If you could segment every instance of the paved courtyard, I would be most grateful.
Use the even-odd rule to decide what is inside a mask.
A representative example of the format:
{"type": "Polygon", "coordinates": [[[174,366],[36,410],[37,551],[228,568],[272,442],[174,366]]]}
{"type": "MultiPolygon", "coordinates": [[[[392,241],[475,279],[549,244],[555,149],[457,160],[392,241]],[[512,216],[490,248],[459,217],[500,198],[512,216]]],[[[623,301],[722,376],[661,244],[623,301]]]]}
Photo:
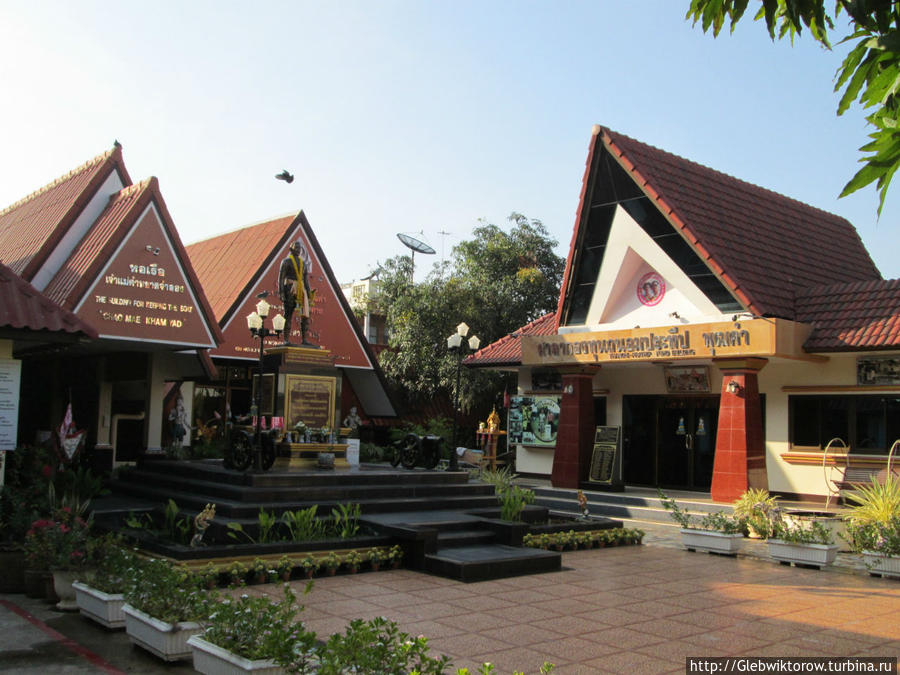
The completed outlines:
{"type": "MultiPolygon", "coordinates": [[[[397,621],[405,632],[429,637],[433,650],[453,656],[455,666],[475,667],[488,659],[505,675],[515,668],[534,674],[545,660],[555,663],[559,675],[602,673],[685,673],[685,656],[900,656],[900,581],[878,579],[845,569],[817,571],[787,567],[751,557],[725,558],[651,543],[647,545],[564,553],[562,572],[469,584],[404,570],[316,579],[314,589],[305,599],[304,621],[321,635],[342,630],[349,620],[382,615],[397,621]]],[[[100,660],[93,663],[44,631],[34,631],[35,660],[29,661],[25,642],[0,642],[0,669],[37,672],[188,672],[187,666],[165,666],[131,648],[124,634],[103,631],[72,615],[61,615],[44,606],[38,618],[100,660]],[[59,666],[47,667],[54,657],[59,666]]],[[[21,619],[10,611],[0,611],[0,633],[20,628],[21,619]]],[[[5,603],[37,602],[14,595],[2,597],[5,603]]],[[[255,586],[249,591],[278,593],[277,586],[255,586]]]]}

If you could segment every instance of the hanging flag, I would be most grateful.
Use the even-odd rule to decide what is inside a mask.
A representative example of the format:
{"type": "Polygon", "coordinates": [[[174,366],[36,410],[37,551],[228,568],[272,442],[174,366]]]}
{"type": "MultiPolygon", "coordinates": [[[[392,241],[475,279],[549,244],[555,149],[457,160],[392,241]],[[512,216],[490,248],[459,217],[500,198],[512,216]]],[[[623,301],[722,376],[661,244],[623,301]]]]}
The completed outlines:
{"type": "Polygon", "coordinates": [[[86,430],[77,430],[75,427],[71,402],[69,402],[62,422],[58,430],[58,444],[60,457],[63,462],[71,462],[81,448],[86,435],[86,430]]]}

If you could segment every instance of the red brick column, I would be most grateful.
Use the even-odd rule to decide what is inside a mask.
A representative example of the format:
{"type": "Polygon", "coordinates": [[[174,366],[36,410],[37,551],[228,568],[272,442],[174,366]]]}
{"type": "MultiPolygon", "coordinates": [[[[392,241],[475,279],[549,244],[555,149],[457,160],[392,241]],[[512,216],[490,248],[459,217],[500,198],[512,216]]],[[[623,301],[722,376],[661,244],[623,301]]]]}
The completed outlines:
{"type": "Polygon", "coordinates": [[[711,492],[712,500],[718,502],[732,502],[750,487],[768,488],[765,452],[757,373],[767,364],[767,359],[755,358],[713,360],[723,374],[711,492]]]}
{"type": "Polygon", "coordinates": [[[551,484],[555,487],[578,488],[581,481],[586,480],[589,473],[594,434],[593,388],[592,383],[595,369],[588,372],[582,371],[562,374],[563,394],[560,407],[560,416],[551,479],[551,484]]]}

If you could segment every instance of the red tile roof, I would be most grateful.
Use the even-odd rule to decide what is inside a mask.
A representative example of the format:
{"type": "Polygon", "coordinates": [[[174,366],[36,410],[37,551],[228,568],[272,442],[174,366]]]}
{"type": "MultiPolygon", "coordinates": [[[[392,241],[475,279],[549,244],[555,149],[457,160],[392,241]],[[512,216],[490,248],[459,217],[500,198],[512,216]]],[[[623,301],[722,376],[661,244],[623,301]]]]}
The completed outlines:
{"type": "Polygon", "coordinates": [[[522,357],[520,337],[524,335],[552,335],[556,333],[556,314],[551,312],[540,317],[511,334],[506,336],[471,355],[462,362],[466,365],[473,367],[494,367],[520,365],[522,357]]]}
{"type": "Polygon", "coordinates": [[[80,291],[84,285],[93,281],[95,275],[88,274],[91,266],[108,259],[119,242],[126,233],[121,226],[132,215],[131,222],[138,215],[133,213],[134,209],[143,210],[149,198],[151,181],[156,180],[151,178],[126,188],[112,196],[103,212],[69,256],[66,263],[49,283],[44,291],[48,297],[62,305],[71,308],[75,306],[81,295],[80,291]]]}
{"type": "MultiPolygon", "coordinates": [[[[795,318],[795,296],[807,288],[821,285],[839,268],[842,279],[850,281],[878,281],[881,276],[852,225],[842,218],[648,145],[603,127],[598,127],[590,150],[572,244],[578,241],[578,230],[583,222],[592,161],[598,147],[605,147],[670,220],[697,253],[747,308],[755,314],[795,318]]],[[[571,249],[560,302],[562,308],[569,279],[572,253],[571,249]]]]}
{"type": "Polygon", "coordinates": [[[114,170],[118,172],[123,184],[130,185],[131,181],[122,161],[121,146],[117,145],[111,149],[10,206],[0,211],[0,259],[10,266],[12,270],[27,280],[31,279],[71,226],[102,184],[114,170]]]}
{"type": "Polygon", "coordinates": [[[809,289],[797,298],[797,320],[814,325],[814,329],[804,346],[807,351],[816,352],[849,351],[868,350],[900,347],[900,280],[875,281],[835,284],[809,289]]]}
{"type": "Polygon", "coordinates": [[[136,185],[132,185],[111,196],[106,207],[69,256],[67,262],[47,285],[45,292],[52,300],[69,309],[76,307],[114,253],[136,225],[140,216],[151,203],[155,204],[160,216],[160,220],[173,246],[174,255],[181,261],[186,281],[192,289],[197,300],[198,309],[203,315],[205,324],[216,342],[221,343],[224,339],[203,289],[177,233],[160,190],[157,178],[151,177],[136,185]]]}
{"type": "Polygon", "coordinates": [[[294,214],[280,217],[188,245],[186,249],[196,273],[202,284],[217,321],[221,324],[239,304],[249,290],[250,286],[263,266],[271,260],[285,244],[297,216],[294,214]]]}
{"type": "Polygon", "coordinates": [[[0,328],[8,328],[26,331],[39,331],[70,334],[74,336],[81,335],[96,339],[98,336],[96,330],[70,312],[57,305],[17,275],[6,265],[0,264],[0,328]]]}

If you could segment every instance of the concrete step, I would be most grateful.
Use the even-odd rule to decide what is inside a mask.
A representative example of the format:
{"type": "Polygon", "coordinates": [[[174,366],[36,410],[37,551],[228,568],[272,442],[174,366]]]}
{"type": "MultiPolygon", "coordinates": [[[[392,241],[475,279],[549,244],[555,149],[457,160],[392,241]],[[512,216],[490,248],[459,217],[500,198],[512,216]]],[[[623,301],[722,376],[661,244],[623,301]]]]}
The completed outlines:
{"type": "Polygon", "coordinates": [[[467,546],[472,546],[489,544],[494,542],[495,536],[492,531],[481,529],[454,529],[452,530],[438,531],[437,541],[439,549],[467,546]]]}
{"type": "Polygon", "coordinates": [[[518,548],[496,544],[465,546],[438,549],[434,554],[425,554],[425,571],[466,582],[472,582],[538,573],[557,571],[561,570],[561,553],[529,548],[518,548]]]}
{"type": "MultiPolygon", "coordinates": [[[[658,496],[643,494],[592,492],[583,492],[588,499],[587,507],[591,515],[663,523],[672,523],[670,512],[664,509],[658,496]]],[[[535,487],[535,504],[547,507],[554,513],[575,516],[582,514],[576,496],[577,490],[547,487],[535,487]]],[[[712,512],[722,511],[730,513],[733,508],[729,505],[715,504],[703,499],[699,494],[691,494],[679,493],[675,498],[677,504],[684,510],[701,515],[712,512]]]]}

